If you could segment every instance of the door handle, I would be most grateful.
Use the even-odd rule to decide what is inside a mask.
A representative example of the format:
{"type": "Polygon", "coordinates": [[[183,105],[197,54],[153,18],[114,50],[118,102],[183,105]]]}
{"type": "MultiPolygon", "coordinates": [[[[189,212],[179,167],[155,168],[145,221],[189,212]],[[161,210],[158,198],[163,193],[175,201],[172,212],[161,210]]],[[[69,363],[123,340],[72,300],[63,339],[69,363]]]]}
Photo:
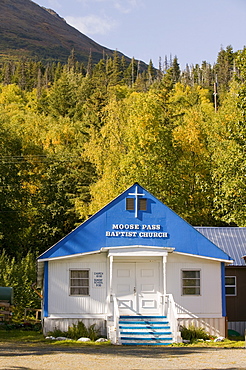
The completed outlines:
{"type": "Polygon", "coordinates": [[[134,287],[134,294],[136,294],[136,287],[134,287]]]}

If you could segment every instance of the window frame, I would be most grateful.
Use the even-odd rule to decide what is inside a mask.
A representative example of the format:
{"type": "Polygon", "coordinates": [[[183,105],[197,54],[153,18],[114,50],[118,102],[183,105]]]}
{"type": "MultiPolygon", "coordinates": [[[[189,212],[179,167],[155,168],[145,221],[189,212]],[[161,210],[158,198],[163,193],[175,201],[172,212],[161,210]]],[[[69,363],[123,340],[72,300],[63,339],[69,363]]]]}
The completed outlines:
{"type": "Polygon", "coordinates": [[[228,296],[237,296],[237,277],[234,275],[226,275],[225,278],[225,295],[228,296]],[[230,285],[226,284],[226,278],[234,278],[234,282],[235,282],[233,286],[232,284],[230,285]],[[226,288],[234,288],[234,294],[230,294],[226,293],[226,288]]]}
{"type": "Polygon", "coordinates": [[[147,211],[147,198],[140,198],[139,201],[139,210],[142,211],[147,211]]]}
{"type": "Polygon", "coordinates": [[[90,269],[88,268],[72,268],[70,269],[69,270],[69,296],[74,297],[78,296],[81,297],[85,297],[90,296],[90,280],[91,282],[90,275],[90,269]],[[89,281],[87,285],[72,285],[72,279],[81,279],[89,281]],[[71,276],[73,271],[82,272],[80,271],[85,271],[88,273],[87,277],[81,277],[83,278],[77,277],[73,277],[71,276]],[[71,292],[73,288],[84,288],[88,289],[88,293],[86,294],[76,293],[76,294],[71,292]]]}
{"type": "Polygon", "coordinates": [[[184,296],[201,296],[201,269],[182,269],[181,272],[181,295],[184,296]],[[186,279],[191,279],[189,280],[195,279],[199,281],[199,285],[189,286],[191,285],[184,285],[184,280],[188,280],[186,279]],[[189,278],[185,277],[184,276],[184,272],[194,272],[199,273],[199,277],[198,278],[194,277],[189,278]],[[199,293],[186,293],[185,294],[184,289],[188,289],[189,288],[194,288],[196,291],[197,287],[199,289],[199,293]]]}
{"type": "MultiPolygon", "coordinates": [[[[131,197],[127,197],[126,200],[126,210],[129,211],[135,211],[135,204],[136,206],[135,198],[131,197]]],[[[147,211],[147,198],[139,198],[138,201],[138,211],[147,211]]]]}
{"type": "Polygon", "coordinates": [[[135,209],[135,199],[130,197],[127,197],[126,200],[126,210],[129,211],[134,211],[135,209]]]}

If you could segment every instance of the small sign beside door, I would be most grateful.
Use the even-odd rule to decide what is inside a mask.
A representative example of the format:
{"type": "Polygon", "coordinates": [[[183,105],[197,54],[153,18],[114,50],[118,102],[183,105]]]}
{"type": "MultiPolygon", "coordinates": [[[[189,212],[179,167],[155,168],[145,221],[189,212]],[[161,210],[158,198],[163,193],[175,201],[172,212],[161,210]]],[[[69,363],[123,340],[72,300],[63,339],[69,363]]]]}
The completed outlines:
{"type": "Polygon", "coordinates": [[[103,278],[104,273],[102,272],[94,272],[93,275],[93,287],[97,288],[98,287],[103,287],[104,283],[104,276],[103,278]]]}

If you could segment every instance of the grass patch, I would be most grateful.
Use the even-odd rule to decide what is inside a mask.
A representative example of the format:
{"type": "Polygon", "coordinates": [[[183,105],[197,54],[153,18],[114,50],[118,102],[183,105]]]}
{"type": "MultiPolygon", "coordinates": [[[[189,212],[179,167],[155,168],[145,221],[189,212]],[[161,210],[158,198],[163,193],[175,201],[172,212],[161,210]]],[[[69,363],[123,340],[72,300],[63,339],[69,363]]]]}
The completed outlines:
{"type": "Polygon", "coordinates": [[[103,342],[96,342],[92,341],[86,342],[79,342],[76,340],[66,340],[62,341],[45,339],[44,335],[41,331],[29,330],[27,329],[29,328],[21,327],[17,329],[13,328],[10,329],[6,326],[2,325],[0,328],[0,343],[7,343],[7,342],[12,344],[16,343],[21,344],[29,344],[30,346],[37,345],[61,346],[67,347],[82,346],[107,346],[111,345],[111,341],[103,342]]]}
{"type": "Polygon", "coordinates": [[[84,337],[88,338],[92,341],[96,341],[99,337],[99,331],[100,330],[96,329],[95,324],[93,324],[87,328],[83,322],[79,321],[77,324],[73,324],[73,325],[69,327],[67,332],[64,332],[58,329],[56,329],[48,333],[49,336],[58,337],[66,337],[74,340],[78,340],[79,338],[84,337]]]}
{"type": "Polygon", "coordinates": [[[112,345],[110,341],[104,342],[96,342],[92,341],[86,342],[79,342],[75,340],[66,340],[62,341],[50,340],[45,340],[46,344],[48,341],[49,345],[55,346],[70,347],[71,347],[92,346],[110,346],[112,345]]]}
{"type": "Polygon", "coordinates": [[[210,339],[210,335],[206,332],[204,328],[198,328],[194,326],[190,325],[188,328],[184,327],[181,327],[180,332],[181,330],[181,335],[184,340],[188,340],[192,343],[195,342],[200,339],[204,340],[208,340],[210,339]]]}
{"type": "Polygon", "coordinates": [[[219,342],[207,341],[200,341],[198,340],[188,344],[184,343],[173,344],[170,346],[175,347],[202,347],[209,348],[207,347],[220,348],[240,348],[245,347],[245,341],[239,340],[234,340],[226,339],[225,337],[224,341],[219,342]]]}
{"type": "Polygon", "coordinates": [[[3,342],[13,342],[30,343],[30,342],[34,343],[38,343],[45,342],[44,335],[40,332],[35,331],[31,330],[19,329],[7,330],[4,328],[0,328],[0,343],[3,342]]]}
{"type": "MultiPolygon", "coordinates": [[[[0,343],[8,343],[13,344],[15,343],[19,345],[24,344],[32,346],[38,345],[41,346],[49,345],[50,346],[73,347],[90,346],[111,346],[110,341],[106,342],[96,342],[92,341],[88,342],[78,342],[75,340],[68,340],[62,341],[50,340],[46,340],[44,336],[41,332],[33,331],[22,329],[17,329],[7,330],[2,326],[0,326],[0,343]]],[[[199,341],[195,341],[191,344],[182,343],[169,345],[172,347],[197,347],[230,348],[245,348],[245,340],[232,340],[226,339],[221,342],[213,342],[199,341]]]]}

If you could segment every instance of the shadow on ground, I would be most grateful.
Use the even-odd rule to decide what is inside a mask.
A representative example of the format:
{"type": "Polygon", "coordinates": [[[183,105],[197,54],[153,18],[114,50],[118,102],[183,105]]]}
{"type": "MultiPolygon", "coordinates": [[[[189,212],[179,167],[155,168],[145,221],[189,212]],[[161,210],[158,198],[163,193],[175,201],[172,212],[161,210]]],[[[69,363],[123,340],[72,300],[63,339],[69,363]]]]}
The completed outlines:
{"type": "MultiPolygon", "coordinates": [[[[129,346],[115,346],[111,345],[89,346],[87,345],[70,347],[49,345],[51,346],[44,345],[40,346],[30,344],[32,345],[19,344],[10,344],[6,343],[4,344],[0,344],[0,357],[17,356],[34,356],[53,355],[56,353],[90,354],[100,355],[98,354],[116,356],[150,358],[167,358],[184,356],[196,353],[212,353],[216,351],[236,351],[245,348],[213,348],[209,347],[205,348],[199,347],[171,347],[139,346],[135,347],[129,346]]],[[[23,368],[13,367],[13,369],[27,369],[23,368]]],[[[245,354],[246,356],[246,349],[245,354]]]]}

